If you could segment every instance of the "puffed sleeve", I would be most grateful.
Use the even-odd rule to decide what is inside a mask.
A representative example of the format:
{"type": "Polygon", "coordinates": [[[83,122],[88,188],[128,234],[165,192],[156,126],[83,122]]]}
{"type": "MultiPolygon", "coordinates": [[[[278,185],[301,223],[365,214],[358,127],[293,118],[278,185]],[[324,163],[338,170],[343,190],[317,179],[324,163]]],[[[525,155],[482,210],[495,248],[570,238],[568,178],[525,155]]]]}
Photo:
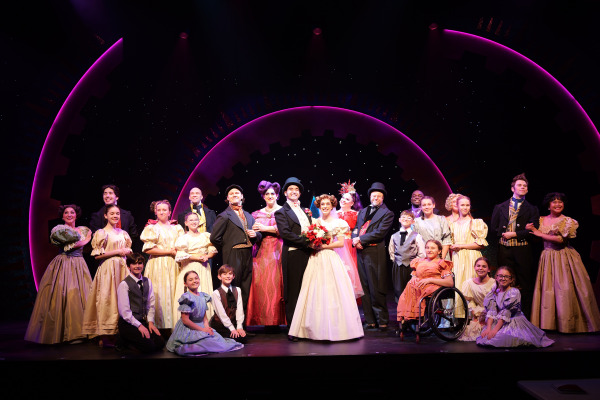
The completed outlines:
{"type": "Polygon", "coordinates": [[[202,236],[202,245],[204,249],[205,247],[205,254],[215,253],[219,253],[216,247],[210,242],[210,234],[209,232],[205,232],[201,234],[202,236]]]}
{"type": "Polygon", "coordinates": [[[346,237],[344,236],[350,231],[350,227],[346,221],[342,219],[338,219],[335,227],[332,233],[333,235],[337,237],[342,236],[346,237]]]}
{"type": "Polygon", "coordinates": [[[192,313],[195,307],[196,307],[193,296],[186,292],[182,294],[178,300],[179,305],[178,310],[179,312],[186,313],[192,313]]]}
{"type": "Polygon", "coordinates": [[[105,253],[105,249],[107,242],[107,234],[104,229],[99,229],[94,233],[91,244],[92,248],[91,256],[96,256],[101,255],[105,253]]]}
{"type": "Polygon", "coordinates": [[[473,237],[475,243],[481,246],[488,246],[488,243],[486,239],[488,232],[488,227],[482,219],[474,219],[471,229],[471,234],[473,237]]]}
{"type": "Polygon", "coordinates": [[[452,275],[453,264],[451,261],[445,260],[440,260],[439,265],[440,270],[440,274],[442,279],[452,275]]]}
{"type": "Polygon", "coordinates": [[[145,227],[141,233],[140,238],[144,244],[142,250],[142,251],[146,251],[158,246],[158,242],[159,238],[155,225],[151,224],[145,227]]]}
{"type": "Polygon", "coordinates": [[[188,238],[187,234],[182,236],[178,237],[175,242],[175,246],[174,246],[177,252],[175,258],[175,262],[180,262],[189,258],[190,254],[188,253],[189,249],[188,242],[188,238]]]}
{"type": "Polygon", "coordinates": [[[437,216],[440,224],[441,230],[441,243],[443,246],[448,245],[452,245],[452,236],[449,225],[445,217],[441,216],[437,216]]]}
{"type": "Polygon", "coordinates": [[[565,217],[561,222],[558,227],[559,233],[563,238],[571,239],[576,237],[576,231],[579,225],[577,221],[569,217],[565,217]]]}
{"type": "Polygon", "coordinates": [[[65,246],[64,250],[66,251],[70,249],[65,248],[69,245],[72,245],[82,239],[81,238],[80,233],[76,230],[66,225],[62,224],[54,227],[51,231],[50,240],[53,245],[60,246],[65,246]]]}
{"type": "Polygon", "coordinates": [[[497,319],[498,309],[495,298],[495,291],[493,290],[488,293],[484,299],[484,307],[487,312],[486,315],[486,322],[487,320],[488,319],[497,319]]]}
{"type": "Polygon", "coordinates": [[[128,232],[123,230],[123,233],[125,241],[125,247],[127,248],[131,248],[132,244],[132,240],[128,232]]]}
{"type": "Polygon", "coordinates": [[[199,293],[202,295],[206,303],[211,302],[212,300],[212,299],[211,295],[208,294],[204,292],[199,293]]]}
{"type": "Polygon", "coordinates": [[[510,288],[506,293],[503,300],[501,305],[499,305],[500,309],[497,315],[497,319],[501,319],[508,323],[511,319],[520,309],[521,296],[519,290],[515,288],[510,288]]]}
{"type": "Polygon", "coordinates": [[[184,229],[178,224],[176,224],[174,225],[177,233],[177,238],[182,237],[185,233],[184,229]]]}

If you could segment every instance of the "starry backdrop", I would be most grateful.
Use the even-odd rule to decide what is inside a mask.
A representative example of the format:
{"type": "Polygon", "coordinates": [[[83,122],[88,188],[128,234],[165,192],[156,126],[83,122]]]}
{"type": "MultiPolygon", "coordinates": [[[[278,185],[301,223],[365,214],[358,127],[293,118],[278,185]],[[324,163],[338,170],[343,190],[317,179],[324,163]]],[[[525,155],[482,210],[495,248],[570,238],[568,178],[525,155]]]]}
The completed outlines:
{"type": "MultiPolygon", "coordinates": [[[[27,215],[31,184],[42,145],[56,113],[79,78],[119,37],[124,39],[124,61],[108,76],[105,96],[89,99],[81,111],[81,131],[69,136],[62,151],[69,168],[54,180],[52,198],[81,205],[85,213],[82,223],[102,205],[101,185],[115,182],[122,190],[120,205],[132,212],[140,229],[151,215],[149,205],[152,200],[167,198],[174,204],[187,177],[205,153],[228,133],[260,116],[285,108],[309,105],[327,105],[355,110],[382,120],[404,133],[427,153],[443,173],[453,191],[471,196],[474,216],[489,222],[493,205],[509,197],[511,177],[525,171],[531,183],[528,200],[538,205],[547,191],[563,191],[571,198],[565,213],[581,221],[576,244],[594,280],[599,264],[590,255],[600,220],[589,200],[600,193],[599,181],[581,156],[586,148],[575,133],[563,131],[554,118],[559,109],[547,98],[531,96],[523,77],[510,70],[498,73],[486,68],[486,57],[468,52],[453,61],[432,52],[432,25],[472,33],[502,43],[535,61],[564,84],[594,120],[598,119],[598,80],[593,67],[599,51],[590,2],[504,1],[411,2],[407,1],[256,2],[230,1],[182,1],[170,6],[164,2],[52,0],[3,12],[2,108],[3,164],[7,182],[6,227],[2,242],[4,258],[1,271],[1,304],[8,304],[2,318],[21,318],[29,314],[35,295],[27,247],[27,215]]],[[[287,146],[275,142],[268,153],[251,152],[250,160],[229,160],[234,175],[218,180],[221,191],[232,182],[244,186],[248,211],[263,205],[255,189],[262,178],[282,182],[289,176],[299,176],[307,187],[303,205],[314,195],[338,192],[340,182],[355,181],[363,202],[367,204],[366,191],[373,181],[385,182],[389,195],[385,202],[396,213],[409,206],[410,193],[419,186],[401,177],[396,155],[382,155],[376,142],[360,146],[352,135],[342,141],[329,132],[306,132],[287,146]]],[[[225,207],[223,192],[206,194],[205,204],[219,212],[225,207]]],[[[493,238],[486,253],[494,255],[493,238]]],[[[443,211],[444,199],[439,197],[437,207],[443,211]]]]}

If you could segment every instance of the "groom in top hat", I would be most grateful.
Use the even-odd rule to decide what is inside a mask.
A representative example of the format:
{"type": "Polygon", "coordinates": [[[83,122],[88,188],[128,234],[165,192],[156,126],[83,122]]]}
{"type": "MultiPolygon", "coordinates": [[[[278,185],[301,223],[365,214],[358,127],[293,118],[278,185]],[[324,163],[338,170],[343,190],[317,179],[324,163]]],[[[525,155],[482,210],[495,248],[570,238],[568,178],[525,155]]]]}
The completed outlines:
{"type": "Polygon", "coordinates": [[[235,277],[233,283],[241,289],[244,313],[247,314],[247,306],[252,277],[252,248],[254,243],[261,238],[261,234],[251,229],[255,221],[251,214],[242,209],[243,197],[243,190],[240,185],[232,184],[226,190],[226,201],[229,205],[226,210],[218,215],[211,230],[210,241],[222,253],[223,259],[223,264],[228,264],[233,268],[235,277]]]}
{"type": "Polygon", "coordinates": [[[299,197],[305,189],[298,178],[290,177],[285,182],[283,186],[283,192],[287,200],[280,209],[275,212],[275,218],[280,236],[283,240],[282,256],[282,269],[287,325],[291,324],[302,283],[303,276],[312,250],[307,240],[301,237],[301,233],[306,231],[311,223],[310,212],[300,207],[299,197]]]}
{"type": "Polygon", "coordinates": [[[389,318],[386,302],[386,297],[388,286],[386,248],[384,241],[392,226],[394,217],[393,212],[382,202],[387,193],[383,184],[379,182],[374,182],[367,192],[370,199],[370,205],[359,212],[355,229],[352,234],[352,243],[357,250],[358,271],[364,293],[362,300],[363,309],[367,329],[376,330],[378,325],[381,330],[387,329],[389,318]]]}

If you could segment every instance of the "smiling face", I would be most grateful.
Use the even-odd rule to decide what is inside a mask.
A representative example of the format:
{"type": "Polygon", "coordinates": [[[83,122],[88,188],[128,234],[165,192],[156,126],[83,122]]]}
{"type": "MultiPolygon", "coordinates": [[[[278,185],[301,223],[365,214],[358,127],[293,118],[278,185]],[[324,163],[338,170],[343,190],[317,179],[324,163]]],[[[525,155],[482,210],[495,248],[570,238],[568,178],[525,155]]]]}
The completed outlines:
{"type": "Polygon", "coordinates": [[[230,205],[241,205],[242,199],[243,199],[243,195],[241,191],[237,188],[233,188],[228,192],[227,197],[227,201],[228,201],[230,205]]]}
{"type": "Polygon", "coordinates": [[[197,214],[193,213],[192,213],[187,216],[187,217],[185,221],[185,224],[188,229],[193,232],[196,232],[199,226],[199,218],[197,214]]]}
{"type": "Polygon", "coordinates": [[[289,185],[284,193],[287,199],[293,201],[297,201],[299,198],[301,193],[299,187],[296,185],[289,185]]]}
{"type": "Polygon", "coordinates": [[[144,267],[144,266],[143,262],[139,262],[137,263],[133,263],[129,264],[129,269],[132,275],[136,276],[138,279],[141,278],[144,267]]]}
{"type": "Polygon", "coordinates": [[[370,201],[371,205],[379,207],[383,203],[384,197],[383,193],[378,191],[372,191],[370,195],[370,201]]]}
{"type": "Polygon", "coordinates": [[[332,209],[332,204],[329,198],[323,198],[320,202],[320,206],[319,208],[321,211],[324,217],[329,215],[332,209]]]}
{"type": "Polygon", "coordinates": [[[160,203],[155,206],[155,212],[157,219],[162,223],[167,223],[171,214],[170,208],[167,204],[163,203],[160,203]]]}
{"type": "Polygon", "coordinates": [[[504,290],[511,286],[513,282],[514,279],[509,270],[506,269],[502,267],[500,267],[497,271],[496,276],[496,280],[498,285],[504,290]]]}
{"type": "Polygon", "coordinates": [[[421,201],[421,209],[422,211],[425,216],[429,216],[433,214],[433,212],[435,205],[431,199],[425,199],[421,201]]]}
{"type": "Polygon", "coordinates": [[[423,192],[419,190],[416,190],[412,193],[411,198],[411,203],[416,207],[422,206],[421,205],[421,200],[424,196],[424,194],[423,192]]]}
{"type": "Polygon", "coordinates": [[[120,219],[120,209],[117,207],[110,207],[104,216],[107,220],[109,224],[113,226],[113,227],[116,226],[120,219]]]}
{"type": "Polygon", "coordinates": [[[200,279],[197,273],[193,271],[189,272],[191,273],[186,274],[184,282],[184,286],[189,290],[193,292],[197,291],[200,285],[200,279]]]}
{"type": "Polygon", "coordinates": [[[229,271],[227,271],[218,275],[218,279],[226,286],[230,286],[234,278],[235,277],[233,272],[229,271]]]}
{"type": "Polygon", "coordinates": [[[77,218],[76,212],[72,207],[68,207],[64,209],[62,216],[62,218],[66,225],[73,226],[74,226],[76,218],[77,218]]]}
{"type": "Polygon", "coordinates": [[[442,249],[438,247],[436,243],[432,241],[428,241],[425,245],[425,250],[426,258],[430,260],[433,260],[439,257],[439,255],[442,249]]]}
{"type": "Polygon", "coordinates": [[[485,260],[482,259],[477,261],[474,267],[476,275],[482,280],[489,274],[490,270],[490,268],[488,264],[485,260]]]}
{"type": "Polygon", "coordinates": [[[340,207],[345,210],[350,209],[354,204],[354,200],[351,194],[349,193],[345,193],[340,199],[339,204],[340,202],[340,207]]]}
{"type": "Polygon", "coordinates": [[[273,188],[269,188],[265,193],[263,197],[267,205],[267,206],[271,207],[274,206],[277,200],[277,194],[276,194],[274,189],[273,188]]]}
{"type": "Polygon", "coordinates": [[[113,189],[111,188],[106,188],[103,193],[103,200],[105,204],[106,205],[110,205],[115,204],[118,199],[113,189]]]}
{"type": "Polygon", "coordinates": [[[406,229],[410,228],[414,221],[414,218],[409,215],[404,214],[400,216],[399,221],[401,226],[405,229],[406,229]]]}
{"type": "Polygon", "coordinates": [[[471,207],[470,200],[465,198],[461,198],[458,204],[459,213],[461,217],[465,217],[469,215],[471,207]]]}
{"type": "Polygon", "coordinates": [[[549,210],[552,214],[557,215],[561,215],[564,210],[564,204],[563,200],[557,199],[553,199],[549,204],[549,210]]]}
{"type": "Polygon", "coordinates": [[[517,180],[514,185],[511,189],[511,190],[514,194],[515,198],[519,199],[525,196],[528,192],[528,184],[526,181],[522,180],[517,180]]]}
{"type": "Polygon", "coordinates": [[[189,195],[189,201],[195,205],[199,205],[203,198],[201,190],[198,188],[191,188],[189,195]]]}

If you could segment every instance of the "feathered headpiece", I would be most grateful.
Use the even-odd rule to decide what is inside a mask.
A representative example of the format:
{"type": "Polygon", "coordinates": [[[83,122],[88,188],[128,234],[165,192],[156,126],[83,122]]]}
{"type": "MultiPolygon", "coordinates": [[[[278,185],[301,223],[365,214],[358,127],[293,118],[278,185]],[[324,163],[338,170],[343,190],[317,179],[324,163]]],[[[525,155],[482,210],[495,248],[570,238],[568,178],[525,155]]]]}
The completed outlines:
{"type": "Polygon", "coordinates": [[[341,188],[339,191],[340,194],[343,195],[347,193],[354,194],[352,193],[356,193],[355,187],[354,186],[356,182],[351,183],[350,180],[346,183],[341,183],[341,188]]]}

